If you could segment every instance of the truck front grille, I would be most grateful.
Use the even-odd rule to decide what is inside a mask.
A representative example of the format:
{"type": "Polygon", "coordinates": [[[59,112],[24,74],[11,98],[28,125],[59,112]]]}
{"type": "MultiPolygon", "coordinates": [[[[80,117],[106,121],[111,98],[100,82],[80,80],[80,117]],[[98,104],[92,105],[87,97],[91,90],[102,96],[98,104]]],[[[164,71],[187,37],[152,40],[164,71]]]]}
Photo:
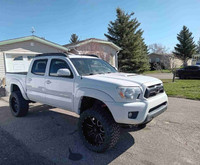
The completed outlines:
{"type": "Polygon", "coordinates": [[[144,96],[145,98],[149,98],[157,95],[158,94],[165,92],[164,91],[163,85],[161,84],[155,84],[157,85],[148,86],[145,92],[144,96]]]}

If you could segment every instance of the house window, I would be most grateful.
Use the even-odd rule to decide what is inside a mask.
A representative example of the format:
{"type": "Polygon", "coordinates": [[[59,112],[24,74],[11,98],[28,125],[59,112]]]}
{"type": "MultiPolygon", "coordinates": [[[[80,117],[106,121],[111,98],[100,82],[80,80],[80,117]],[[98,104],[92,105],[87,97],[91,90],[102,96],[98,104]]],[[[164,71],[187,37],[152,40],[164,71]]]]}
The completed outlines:
{"type": "Polygon", "coordinates": [[[156,58],[156,62],[160,62],[160,59],[158,58],[156,58]]]}
{"type": "Polygon", "coordinates": [[[31,61],[34,57],[35,56],[27,56],[28,61],[31,61]]]}
{"type": "Polygon", "coordinates": [[[12,60],[15,61],[22,61],[23,60],[23,56],[19,56],[17,57],[16,57],[12,60]]]}

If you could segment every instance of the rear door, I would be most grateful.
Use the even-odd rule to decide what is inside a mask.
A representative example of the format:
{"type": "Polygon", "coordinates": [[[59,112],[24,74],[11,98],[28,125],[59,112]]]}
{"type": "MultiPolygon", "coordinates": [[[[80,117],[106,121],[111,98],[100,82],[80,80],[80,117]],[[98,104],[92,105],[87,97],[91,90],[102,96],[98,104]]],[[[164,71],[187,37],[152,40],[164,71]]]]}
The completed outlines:
{"type": "Polygon", "coordinates": [[[183,74],[185,78],[188,78],[192,76],[192,74],[190,66],[188,66],[184,68],[184,72],[183,73],[185,74],[183,74]]]}
{"type": "Polygon", "coordinates": [[[48,59],[38,59],[34,61],[32,67],[29,71],[27,77],[26,84],[27,90],[27,94],[30,100],[42,103],[45,103],[45,90],[44,86],[45,80],[45,74],[47,66],[48,59]]]}
{"type": "Polygon", "coordinates": [[[52,58],[50,64],[49,68],[49,72],[45,80],[45,88],[46,98],[47,104],[69,110],[73,110],[73,96],[74,82],[74,78],[72,70],[69,65],[67,60],[64,58],[52,58]],[[57,75],[57,71],[60,69],[65,69],[65,68],[69,69],[71,73],[71,76],[67,77],[62,77],[57,75]]]}

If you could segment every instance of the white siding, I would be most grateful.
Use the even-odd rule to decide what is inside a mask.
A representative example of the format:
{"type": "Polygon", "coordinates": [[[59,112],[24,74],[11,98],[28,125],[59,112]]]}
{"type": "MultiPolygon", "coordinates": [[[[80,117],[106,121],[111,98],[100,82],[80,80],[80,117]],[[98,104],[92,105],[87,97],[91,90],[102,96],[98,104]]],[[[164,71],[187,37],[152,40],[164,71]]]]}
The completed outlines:
{"type": "Polygon", "coordinates": [[[34,40],[29,40],[31,41],[27,41],[16,43],[11,44],[3,45],[0,46],[0,79],[2,79],[5,75],[5,67],[7,72],[17,71],[18,72],[19,70],[22,71],[27,71],[28,66],[29,68],[30,61],[27,60],[27,56],[35,55],[39,53],[50,53],[63,52],[63,50],[38,42],[34,40]],[[25,58],[22,64],[19,61],[13,61],[13,57],[18,55],[23,56],[25,58]],[[4,52],[5,56],[6,60],[5,59],[6,63],[4,66],[4,57],[2,52],[4,52]],[[12,56],[12,58],[6,58],[6,57],[10,57],[8,56],[12,56]],[[25,68],[20,70],[19,69],[23,67],[25,68]],[[18,63],[15,65],[13,64],[18,63]],[[21,64],[21,66],[19,65],[21,64]]]}
{"type": "Polygon", "coordinates": [[[2,79],[5,75],[5,70],[4,61],[4,57],[2,52],[0,52],[0,79],[2,79]]]}

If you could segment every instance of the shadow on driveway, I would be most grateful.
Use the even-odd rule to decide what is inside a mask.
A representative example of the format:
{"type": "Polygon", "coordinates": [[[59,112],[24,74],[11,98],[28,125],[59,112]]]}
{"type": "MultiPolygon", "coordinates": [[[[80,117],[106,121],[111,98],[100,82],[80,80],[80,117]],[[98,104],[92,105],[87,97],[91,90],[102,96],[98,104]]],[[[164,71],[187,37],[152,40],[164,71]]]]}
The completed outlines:
{"type": "MultiPolygon", "coordinates": [[[[29,113],[26,117],[15,118],[11,114],[8,106],[0,107],[0,129],[3,133],[1,139],[8,139],[2,143],[2,140],[0,142],[0,147],[3,146],[5,148],[0,150],[0,164],[15,164],[14,160],[18,160],[18,163],[23,164],[30,164],[35,161],[39,162],[36,164],[72,164],[76,163],[81,164],[108,164],[114,160],[122,154],[132,146],[135,142],[133,137],[129,134],[127,130],[122,129],[121,137],[117,145],[112,149],[104,153],[99,154],[91,151],[86,148],[82,143],[79,137],[77,130],[78,117],[75,115],[70,115],[54,112],[57,111],[66,112],[59,109],[44,105],[36,105],[32,104],[30,108],[29,113]],[[6,147],[6,143],[11,144],[6,147]],[[26,155],[22,157],[18,155],[26,155]]],[[[137,130],[132,129],[133,132],[137,130]]]]}

